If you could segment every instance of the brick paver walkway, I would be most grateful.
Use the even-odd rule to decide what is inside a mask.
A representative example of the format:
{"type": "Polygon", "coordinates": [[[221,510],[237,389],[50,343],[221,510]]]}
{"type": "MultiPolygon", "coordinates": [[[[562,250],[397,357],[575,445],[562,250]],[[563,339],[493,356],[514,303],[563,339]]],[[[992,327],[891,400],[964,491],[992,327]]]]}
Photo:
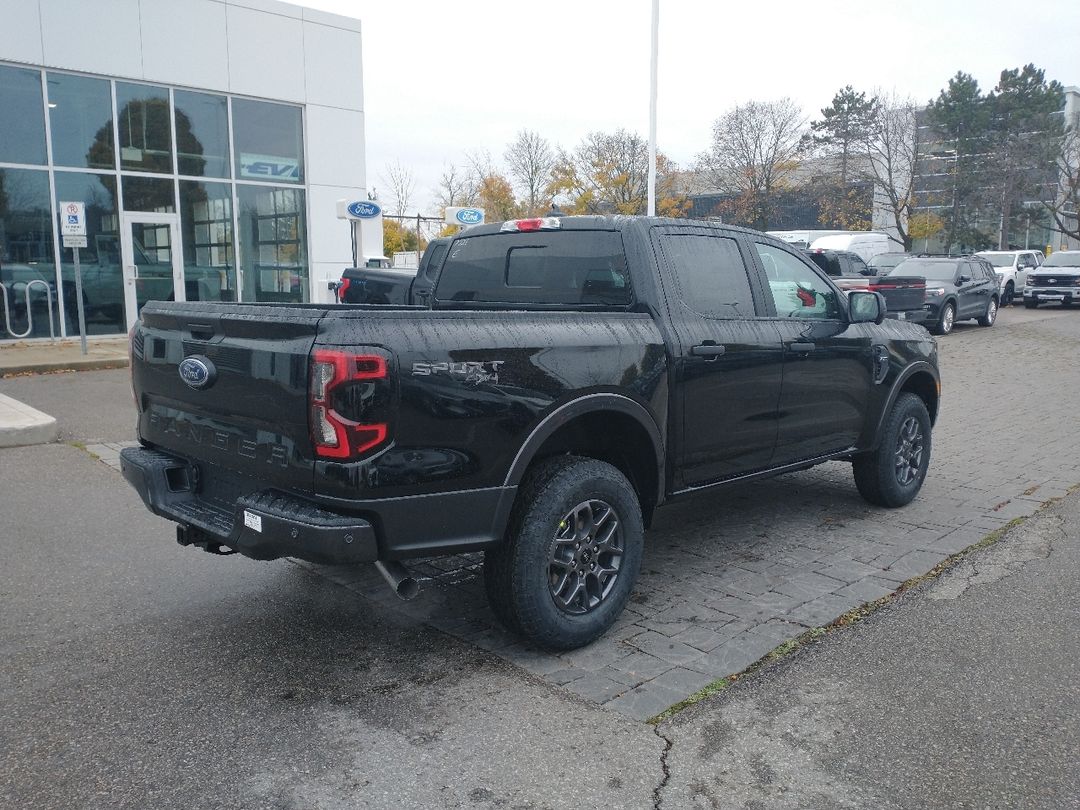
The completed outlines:
{"type": "MultiPolygon", "coordinates": [[[[891,593],[901,582],[929,571],[941,561],[1080,482],[1080,362],[1080,312],[1005,310],[994,329],[961,326],[952,336],[939,339],[944,390],[928,480],[917,502],[901,510],[874,509],[857,495],[848,464],[836,463],[765,482],[738,486],[660,510],[647,538],[641,578],[625,614],[608,635],[587,648],[557,656],[527,647],[496,624],[483,598],[481,557],[473,555],[424,561],[415,568],[428,579],[418,599],[401,604],[369,565],[355,568],[308,567],[372,601],[392,603],[405,615],[480,646],[587,699],[637,719],[650,717],[717,679],[740,671],[780,644],[859,605],[891,593]]],[[[87,448],[115,467],[118,446],[87,448]]]]}

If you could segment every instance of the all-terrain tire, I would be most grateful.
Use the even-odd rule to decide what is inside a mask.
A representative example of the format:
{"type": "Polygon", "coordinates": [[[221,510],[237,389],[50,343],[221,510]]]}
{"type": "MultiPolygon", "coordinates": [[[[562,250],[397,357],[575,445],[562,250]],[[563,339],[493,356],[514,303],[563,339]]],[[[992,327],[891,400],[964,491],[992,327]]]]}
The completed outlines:
{"type": "MultiPolygon", "coordinates": [[[[644,529],[639,499],[633,487],[619,469],[598,460],[572,456],[561,456],[543,461],[530,471],[520,487],[503,545],[485,552],[484,573],[485,587],[493,611],[509,629],[541,647],[556,650],[573,649],[592,642],[610,628],[624,608],[638,576],[644,542],[644,529]],[[565,540],[567,519],[582,503],[598,503],[609,507],[617,523],[621,550],[617,572],[595,605],[576,613],[558,604],[553,590],[559,575],[553,574],[552,556],[565,546],[565,540]]],[[[585,578],[599,594],[599,578],[585,578]]],[[[616,558],[607,552],[605,565],[616,558]]],[[[579,598],[589,600],[588,590],[579,598]]]]}
{"type": "Polygon", "coordinates": [[[853,460],[853,472],[856,485],[863,498],[871,504],[891,508],[907,505],[916,497],[925,479],[931,457],[931,423],[925,404],[921,398],[911,393],[901,393],[885,420],[878,448],[874,451],[856,456],[853,460]],[[913,435],[911,429],[913,425],[917,428],[919,452],[917,461],[912,458],[913,435]],[[906,463],[901,476],[901,459],[906,463]]]}

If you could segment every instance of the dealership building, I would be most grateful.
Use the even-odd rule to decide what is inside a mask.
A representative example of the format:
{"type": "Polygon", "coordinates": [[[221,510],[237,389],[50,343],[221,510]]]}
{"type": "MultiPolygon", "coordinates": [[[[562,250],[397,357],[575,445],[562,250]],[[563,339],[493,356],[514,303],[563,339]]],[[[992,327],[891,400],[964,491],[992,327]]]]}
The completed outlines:
{"type": "Polygon", "coordinates": [[[0,341],[50,335],[49,298],[55,336],[79,334],[73,248],[62,245],[60,201],[85,203],[86,247],[79,250],[87,335],[126,333],[146,299],[299,302],[333,300],[328,286],[353,259],[350,224],[336,218],[338,200],[366,200],[365,153],[360,21],[270,0],[0,0],[0,284],[0,341]]]}

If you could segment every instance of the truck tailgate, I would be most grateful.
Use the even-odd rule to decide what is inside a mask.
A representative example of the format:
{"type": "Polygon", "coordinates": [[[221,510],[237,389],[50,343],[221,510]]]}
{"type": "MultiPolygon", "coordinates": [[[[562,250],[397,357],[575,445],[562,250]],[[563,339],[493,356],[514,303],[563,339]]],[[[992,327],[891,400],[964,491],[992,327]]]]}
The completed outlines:
{"type": "Polygon", "coordinates": [[[208,478],[214,475],[218,466],[260,481],[262,486],[275,486],[296,491],[311,491],[313,462],[307,400],[309,355],[326,310],[321,306],[194,304],[156,302],[145,305],[132,339],[132,378],[139,395],[139,436],[145,442],[180,455],[196,456],[208,478]],[[210,370],[204,382],[200,366],[210,370]]]}
{"type": "Polygon", "coordinates": [[[925,300],[925,291],[926,283],[923,277],[890,276],[871,279],[868,288],[881,293],[885,298],[890,312],[918,310],[922,308],[925,300]]]}

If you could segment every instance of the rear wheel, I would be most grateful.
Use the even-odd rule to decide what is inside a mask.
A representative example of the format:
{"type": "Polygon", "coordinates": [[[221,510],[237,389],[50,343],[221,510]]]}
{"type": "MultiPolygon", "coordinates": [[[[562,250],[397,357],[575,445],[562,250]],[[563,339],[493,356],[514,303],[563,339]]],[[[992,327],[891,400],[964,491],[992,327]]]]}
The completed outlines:
{"type": "Polygon", "coordinates": [[[615,621],[628,600],[638,574],[644,542],[644,531],[640,505],[634,488],[620,471],[605,462],[573,456],[563,456],[540,463],[527,477],[519,492],[505,542],[499,547],[485,552],[484,577],[488,598],[494,612],[507,627],[543,647],[551,649],[572,649],[589,643],[604,633],[615,621]]]}
{"type": "Polygon", "coordinates": [[[856,457],[853,461],[853,473],[858,490],[865,500],[875,505],[892,508],[906,505],[913,500],[921,488],[929,466],[931,451],[931,422],[925,405],[920,397],[911,393],[903,393],[898,397],[885,421],[879,446],[876,450],[856,457]]]}
{"type": "Polygon", "coordinates": [[[998,312],[998,303],[996,299],[992,298],[988,303],[985,313],[978,320],[979,326],[990,327],[995,323],[998,312]]]}

